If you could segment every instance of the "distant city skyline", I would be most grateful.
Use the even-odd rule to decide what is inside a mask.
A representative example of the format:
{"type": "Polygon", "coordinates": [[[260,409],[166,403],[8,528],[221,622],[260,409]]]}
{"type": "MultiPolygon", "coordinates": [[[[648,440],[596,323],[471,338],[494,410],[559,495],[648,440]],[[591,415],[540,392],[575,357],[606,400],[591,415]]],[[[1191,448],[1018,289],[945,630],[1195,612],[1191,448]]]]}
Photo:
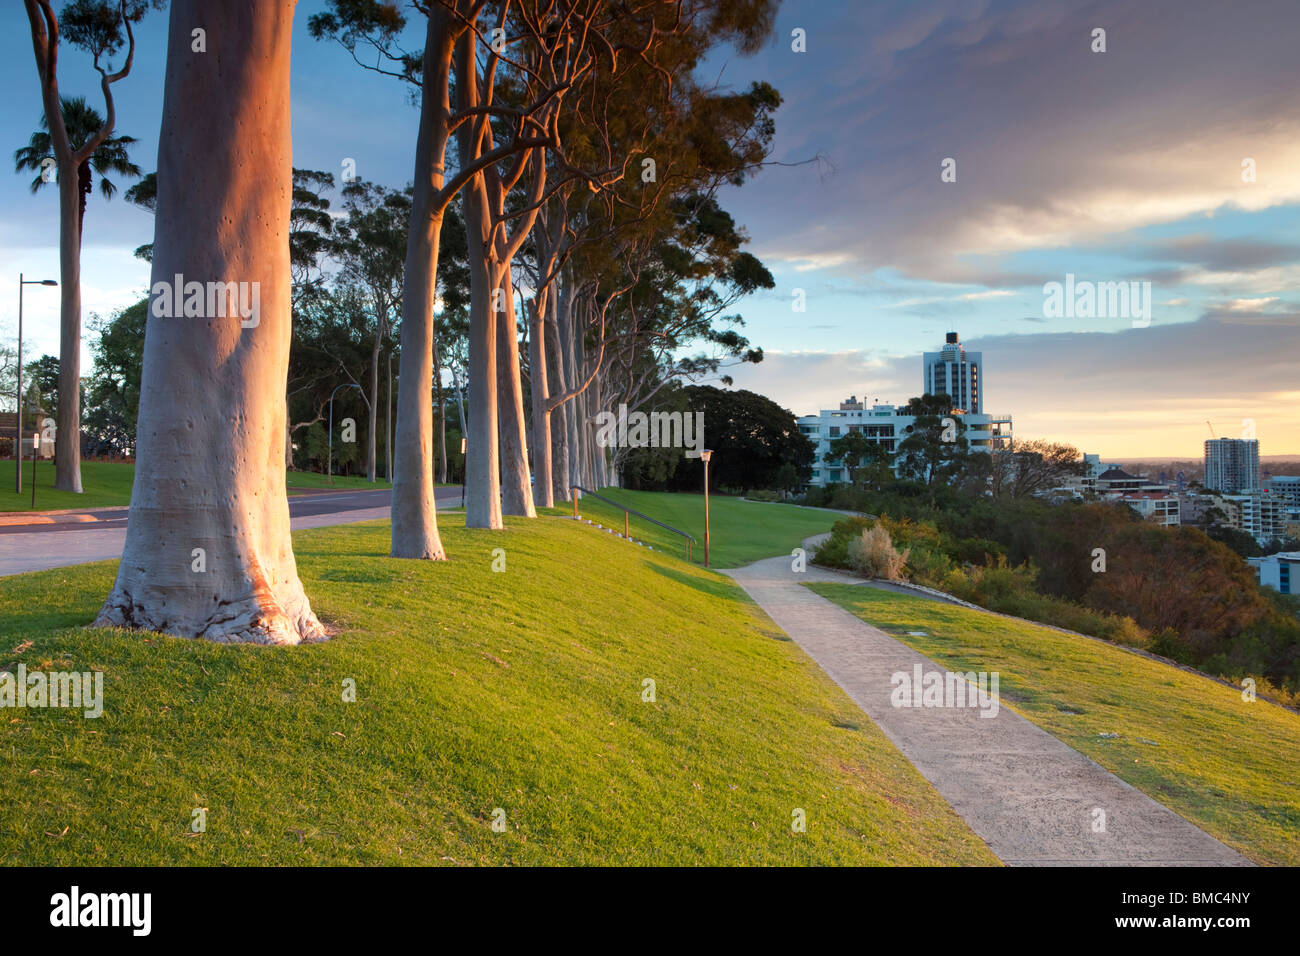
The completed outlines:
{"type": "MultiPolygon", "coordinates": [[[[776,280],[775,288],[738,303],[746,336],[766,353],[762,364],[726,367],[738,387],[761,392],[801,416],[832,406],[850,394],[900,405],[917,394],[922,355],[955,329],[966,347],[984,354],[980,401],[986,413],[1014,416],[1017,437],[1059,440],[1107,458],[1199,457],[1210,423],[1217,436],[1236,436],[1252,421],[1263,458],[1300,452],[1300,58],[1294,56],[1300,5],[1267,0],[1227,4],[1186,0],[1103,0],[1083,5],[1047,0],[901,0],[852,6],[785,0],[777,16],[773,41],[751,58],[727,55],[707,64],[707,79],[738,90],[763,79],[781,92],[773,159],[780,162],[720,197],[776,280]],[[1068,276],[1095,283],[1150,283],[1149,315],[1053,315],[1043,288],[1068,276]],[[1106,52],[1093,52],[1092,34],[1106,29],[1106,52]],[[795,29],[805,32],[807,53],[790,48],[795,29]],[[940,178],[951,159],[956,181],[940,178]]],[[[411,179],[416,113],[402,83],[358,69],[344,50],[310,39],[305,23],[324,3],[302,0],[295,19],[292,104],[295,166],[338,172],[350,158],[363,178],[399,188],[411,179]]],[[[144,296],[150,267],[131,252],[152,239],[153,217],[122,200],[128,180],[110,204],[96,192],[87,206],[83,257],[83,315],[106,315],[144,296]]],[[[11,171],[0,177],[0,284],[57,274],[56,194],[11,171]]],[[[147,173],[156,167],[166,17],[153,12],[139,28],[135,68],[116,89],[119,133],[140,139],[131,156],[147,173]]],[[[38,127],[40,105],[29,31],[21,4],[0,11],[0,62],[10,94],[0,104],[9,155],[38,127]]],[[[30,293],[25,301],[27,355],[57,354],[57,296],[30,293]]],[[[85,57],[71,52],[60,61],[64,92],[100,105],[97,78],[85,57]]],[[[0,296],[0,338],[16,333],[16,291],[0,296]]]]}

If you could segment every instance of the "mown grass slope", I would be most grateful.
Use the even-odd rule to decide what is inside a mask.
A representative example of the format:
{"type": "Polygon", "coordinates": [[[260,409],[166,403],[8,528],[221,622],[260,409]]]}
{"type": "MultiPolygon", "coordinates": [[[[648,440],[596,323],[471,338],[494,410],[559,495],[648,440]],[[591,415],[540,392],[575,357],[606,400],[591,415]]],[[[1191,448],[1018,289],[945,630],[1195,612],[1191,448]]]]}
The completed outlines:
{"type": "Polygon", "coordinates": [[[6,578],[0,591],[0,667],[23,661],[29,669],[104,671],[105,711],[96,721],[62,710],[0,711],[0,864],[995,864],[990,851],[839,689],[722,577],[556,517],[513,521],[506,532],[469,531],[443,516],[448,563],[391,561],[386,521],[295,533],[300,572],[318,613],[340,630],[329,642],[295,648],[231,647],[168,637],[84,629],[113,581],[114,562],[6,578]],[[206,808],[206,833],[190,831],[197,808],[206,808]],[[795,809],[806,812],[807,832],[791,832],[795,809]],[[343,702],[344,681],[355,681],[356,703],[343,702]],[[655,682],[655,702],[644,701],[647,677],[655,682]]]}
{"type": "MultiPolygon", "coordinates": [[[[829,530],[839,515],[828,511],[775,503],[748,501],[732,497],[710,495],[710,566],[716,568],[739,567],[764,557],[790,552],[806,538],[829,530]]],[[[600,494],[620,504],[694,536],[693,561],[698,564],[704,561],[704,495],[639,491],[611,488],[598,490],[600,494]]],[[[633,516],[630,521],[631,536],[681,557],[685,557],[684,538],[633,516]]],[[[624,526],[623,510],[591,496],[583,496],[579,503],[580,515],[621,532],[624,526]]],[[[556,514],[572,514],[572,504],[555,509],[556,514]]]]}
{"type": "Polygon", "coordinates": [[[809,584],[812,589],[951,670],[999,671],[1002,703],[1256,862],[1300,865],[1300,715],[1263,700],[1245,701],[1241,690],[1095,639],[1063,633],[1040,625],[863,586],[844,584],[809,584]]]}

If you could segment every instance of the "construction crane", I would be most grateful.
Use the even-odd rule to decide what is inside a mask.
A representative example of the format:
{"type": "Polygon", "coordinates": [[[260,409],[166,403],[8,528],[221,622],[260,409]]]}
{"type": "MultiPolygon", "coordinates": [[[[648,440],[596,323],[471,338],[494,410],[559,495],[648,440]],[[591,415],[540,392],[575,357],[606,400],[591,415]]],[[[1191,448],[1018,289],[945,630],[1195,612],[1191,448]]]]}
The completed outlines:
{"type": "Polygon", "coordinates": [[[1211,422],[1208,420],[1206,420],[1207,427],[1209,428],[1212,438],[1213,439],[1217,440],[1217,437],[1214,432],[1211,422]]]}

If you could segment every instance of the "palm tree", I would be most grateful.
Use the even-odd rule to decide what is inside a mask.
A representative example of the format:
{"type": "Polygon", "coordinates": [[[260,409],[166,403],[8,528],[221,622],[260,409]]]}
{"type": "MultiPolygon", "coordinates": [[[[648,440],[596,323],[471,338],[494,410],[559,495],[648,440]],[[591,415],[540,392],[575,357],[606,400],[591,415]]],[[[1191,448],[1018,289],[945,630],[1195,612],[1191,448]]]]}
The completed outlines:
{"type": "MultiPolygon", "coordinates": [[[[141,176],[141,169],[129,160],[129,147],[138,141],[132,136],[109,136],[77,167],[79,197],[78,240],[83,233],[86,202],[93,189],[92,172],[99,174],[101,195],[111,200],[118,188],[108,177],[108,173],[132,178],[141,176]]],[[[40,122],[41,129],[32,134],[29,144],[15,151],[14,155],[16,172],[36,171],[37,175],[30,185],[34,194],[50,180],[46,171],[56,168],[47,118],[42,114],[40,122]]],[[[75,152],[87,143],[104,125],[103,117],[81,97],[63,97],[60,103],[71,149],[75,152]]]]}

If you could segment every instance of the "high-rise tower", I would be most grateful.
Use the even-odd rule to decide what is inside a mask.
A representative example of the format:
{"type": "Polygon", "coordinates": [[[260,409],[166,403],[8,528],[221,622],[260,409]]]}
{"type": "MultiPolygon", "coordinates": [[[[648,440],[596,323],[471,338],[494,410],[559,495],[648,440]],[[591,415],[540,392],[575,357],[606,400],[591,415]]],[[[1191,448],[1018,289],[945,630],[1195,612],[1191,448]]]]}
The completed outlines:
{"type": "Polygon", "coordinates": [[[960,344],[957,332],[948,332],[943,350],[936,352],[926,352],[923,356],[923,393],[928,394],[946,394],[952,399],[953,409],[978,414],[982,414],[982,352],[967,352],[960,344]]]}

